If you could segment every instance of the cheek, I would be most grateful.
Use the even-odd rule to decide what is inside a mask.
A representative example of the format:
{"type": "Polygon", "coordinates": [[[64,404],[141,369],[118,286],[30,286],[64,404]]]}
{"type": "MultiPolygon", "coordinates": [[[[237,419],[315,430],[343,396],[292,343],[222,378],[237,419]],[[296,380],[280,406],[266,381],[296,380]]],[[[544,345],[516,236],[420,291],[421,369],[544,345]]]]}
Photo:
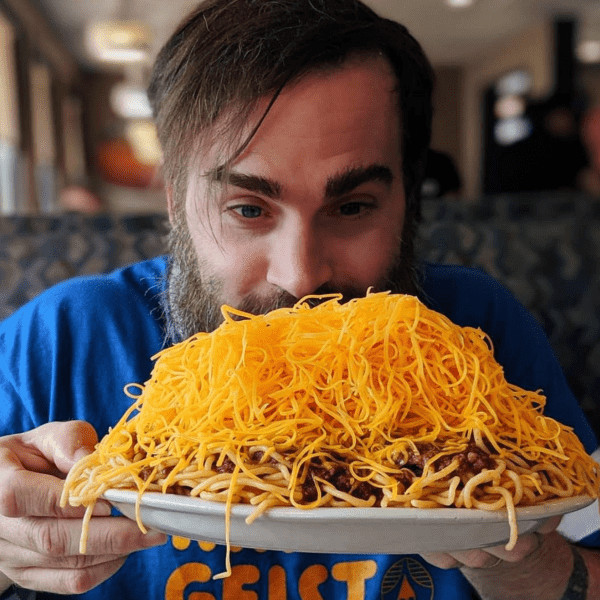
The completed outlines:
{"type": "Polygon", "coordinates": [[[254,244],[240,244],[225,254],[225,261],[229,272],[235,273],[242,282],[259,278],[265,267],[266,261],[265,255],[263,249],[254,244]]]}
{"type": "Polygon", "coordinates": [[[351,244],[339,249],[336,259],[336,272],[340,278],[348,278],[362,287],[377,285],[382,278],[387,275],[397,256],[399,245],[399,237],[388,231],[374,231],[367,235],[362,237],[351,244]]]}
{"type": "Polygon", "coordinates": [[[378,223],[355,245],[351,258],[356,262],[361,274],[361,281],[370,285],[377,285],[381,278],[387,275],[389,270],[397,259],[401,244],[401,239],[404,222],[404,204],[401,203],[402,211],[394,207],[382,213],[378,223]]]}
{"type": "Polygon", "coordinates": [[[266,261],[263,250],[257,244],[245,243],[235,239],[230,240],[222,239],[217,241],[212,234],[205,235],[198,233],[192,237],[197,256],[204,272],[208,273],[222,282],[225,293],[230,294],[246,293],[251,290],[255,282],[264,276],[266,261]]]}
{"type": "Polygon", "coordinates": [[[222,245],[218,243],[214,236],[211,232],[207,231],[203,228],[190,231],[192,243],[200,264],[206,269],[212,272],[224,264],[226,255],[223,250],[222,245]]]}

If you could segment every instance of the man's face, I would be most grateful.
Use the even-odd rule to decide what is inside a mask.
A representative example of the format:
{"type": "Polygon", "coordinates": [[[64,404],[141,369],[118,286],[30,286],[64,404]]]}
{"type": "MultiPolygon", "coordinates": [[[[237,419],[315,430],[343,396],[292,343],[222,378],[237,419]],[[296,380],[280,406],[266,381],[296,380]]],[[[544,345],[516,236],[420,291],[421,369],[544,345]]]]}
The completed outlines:
{"type": "MultiPolygon", "coordinates": [[[[411,286],[405,281],[395,286],[389,279],[409,279],[398,255],[405,210],[398,105],[394,74],[384,58],[353,60],[336,70],[310,74],[282,92],[245,150],[234,160],[226,174],[215,165],[215,152],[206,153],[189,175],[183,226],[174,228],[172,246],[174,263],[169,282],[170,311],[180,338],[202,330],[212,330],[220,321],[219,306],[224,303],[249,312],[263,312],[292,303],[309,294],[341,292],[348,297],[362,296],[371,285],[380,290],[411,286]]],[[[250,126],[263,114],[267,100],[259,105],[250,126]]]]}

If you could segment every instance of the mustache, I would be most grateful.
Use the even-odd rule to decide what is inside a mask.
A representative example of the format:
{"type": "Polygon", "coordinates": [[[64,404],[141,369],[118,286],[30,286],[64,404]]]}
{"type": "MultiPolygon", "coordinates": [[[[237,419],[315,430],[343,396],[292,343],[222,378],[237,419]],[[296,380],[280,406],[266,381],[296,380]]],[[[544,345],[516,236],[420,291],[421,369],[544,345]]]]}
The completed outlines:
{"type": "MultiPolygon", "coordinates": [[[[266,314],[271,311],[283,308],[291,308],[304,298],[298,298],[282,290],[274,294],[267,298],[262,298],[252,295],[247,296],[238,308],[244,312],[256,315],[261,314],[266,314]]],[[[342,289],[338,286],[334,286],[325,284],[313,292],[304,300],[310,307],[314,307],[329,299],[333,295],[340,298],[340,303],[345,303],[352,299],[365,296],[365,292],[351,287],[345,287],[342,289]],[[328,296],[323,298],[317,296],[328,296]]]]}

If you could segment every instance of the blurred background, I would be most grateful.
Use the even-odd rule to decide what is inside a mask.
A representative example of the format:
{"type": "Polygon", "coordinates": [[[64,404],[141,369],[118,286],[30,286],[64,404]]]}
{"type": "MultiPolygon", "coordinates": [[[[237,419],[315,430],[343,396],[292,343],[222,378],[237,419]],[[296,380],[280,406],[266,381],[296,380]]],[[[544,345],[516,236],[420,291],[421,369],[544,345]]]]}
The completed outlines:
{"type": "MultiPolygon", "coordinates": [[[[426,50],[437,72],[432,153],[423,192],[428,197],[454,197],[464,202],[489,195],[554,190],[580,190],[594,197],[600,196],[600,3],[596,0],[366,0],[376,10],[407,25],[426,50]]],[[[144,91],[153,58],[174,27],[197,0],[17,0],[0,0],[0,214],[49,214],[66,210],[82,211],[157,212],[165,209],[159,166],[160,155],[144,91]]]]}

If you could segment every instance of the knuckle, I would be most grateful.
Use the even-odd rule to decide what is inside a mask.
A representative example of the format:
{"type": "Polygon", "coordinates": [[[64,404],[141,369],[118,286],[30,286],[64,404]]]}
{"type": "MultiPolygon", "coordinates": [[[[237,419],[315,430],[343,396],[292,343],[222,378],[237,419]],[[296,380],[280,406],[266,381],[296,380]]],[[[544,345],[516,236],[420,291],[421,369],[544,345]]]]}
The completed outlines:
{"type": "Polygon", "coordinates": [[[442,564],[440,568],[442,568],[446,570],[454,569],[462,566],[462,563],[457,560],[450,557],[446,560],[441,562],[443,563],[442,564]]]}
{"type": "Polygon", "coordinates": [[[76,443],[78,447],[85,446],[92,448],[98,442],[98,438],[95,428],[89,423],[82,420],[75,420],[62,423],[64,430],[62,433],[62,437],[71,439],[76,443]]]}
{"type": "Polygon", "coordinates": [[[75,595],[87,593],[116,570],[120,564],[115,567],[108,566],[108,570],[102,565],[96,565],[93,557],[65,557],[58,560],[46,561],[39,565],[13,568],[3,566],[2,572],[16,585],[29,590],[35,590],[64,595],[75,595]],[[47,568],[52,568],[54,574],[51,581],[47,580],[47,568]],[[40,567],[44,573],[40,576],[40,567]]]}
{"type": "Polygon", "coordinates": [[[59,520],[47,519],[41,520],[35,519],[31,519],[30,532],[34,547],[42,554],[53,557],[63,556],[69,553],[69,547],[68,538],[63,528],[61,528],[59,520]]]}
{"type": "Polygon", "coordinates": [[[423,555],[426,560],[438,568],[446,570],[455,568],[461,565],[458,561],[449,554],[443,553],[428,553],[423,555]]]}
{"type": "Polygon", "coordinates": [[[85,441],[95,443],[97,440],[97,436],[95,428],[88,422],[83,420],[76,420],[70,422],[75,428],[79,430],[85,441]]]}
{"type": "Polygon", "coordinates": [[[482,552],[474,555],[467,564],[472,568],[481,569],[485,569],[498,562],[498,558],[492,555],[486,553],[482,552]]]}
{"type": "Polygon", "coordinates": [[[7,517],[17,517],[21,516],[20,505],[18,498],[17,490],[19,489],[19,473],[12,471],[3,475],[0,487],[0,514],[7,517]]]}
{"type": "Polygon", "coordinates": [[[97,564],[90,560],[91,565],[87,564],[79,569],[69,569],[63,571],[64,575],[62,586],[63,593],[77,595],[86,593],[97,586],[117,571],[124,564],[125,558],[97,564]]]}
{"type": "Polygon", "coordinates": [[[68,571],[66,583],[67,593],[74,594],[80,594],[90,591],[96,584],[95,579],[89,571],[85,569],[79,569],[77,570],[68,571]]]}
{"type": "Polygon", "coordinates": [[[126,553],[129,551],[130,541],[129,543],[130,538],[127,534],[118,536],[113,532],[104,530],[101,542],[104,553],[118,555],[126,553]]]}
{"type": "Polygon", "coordinates": [[[125,555],[141,548],[144,542],[143,535],[138,528],[136,524],[129,521],[120,522],[110,520],[112,527],[101,528],[94,530],[94,541],[92,542],[97,552],[106,555],[125,555]]]}

